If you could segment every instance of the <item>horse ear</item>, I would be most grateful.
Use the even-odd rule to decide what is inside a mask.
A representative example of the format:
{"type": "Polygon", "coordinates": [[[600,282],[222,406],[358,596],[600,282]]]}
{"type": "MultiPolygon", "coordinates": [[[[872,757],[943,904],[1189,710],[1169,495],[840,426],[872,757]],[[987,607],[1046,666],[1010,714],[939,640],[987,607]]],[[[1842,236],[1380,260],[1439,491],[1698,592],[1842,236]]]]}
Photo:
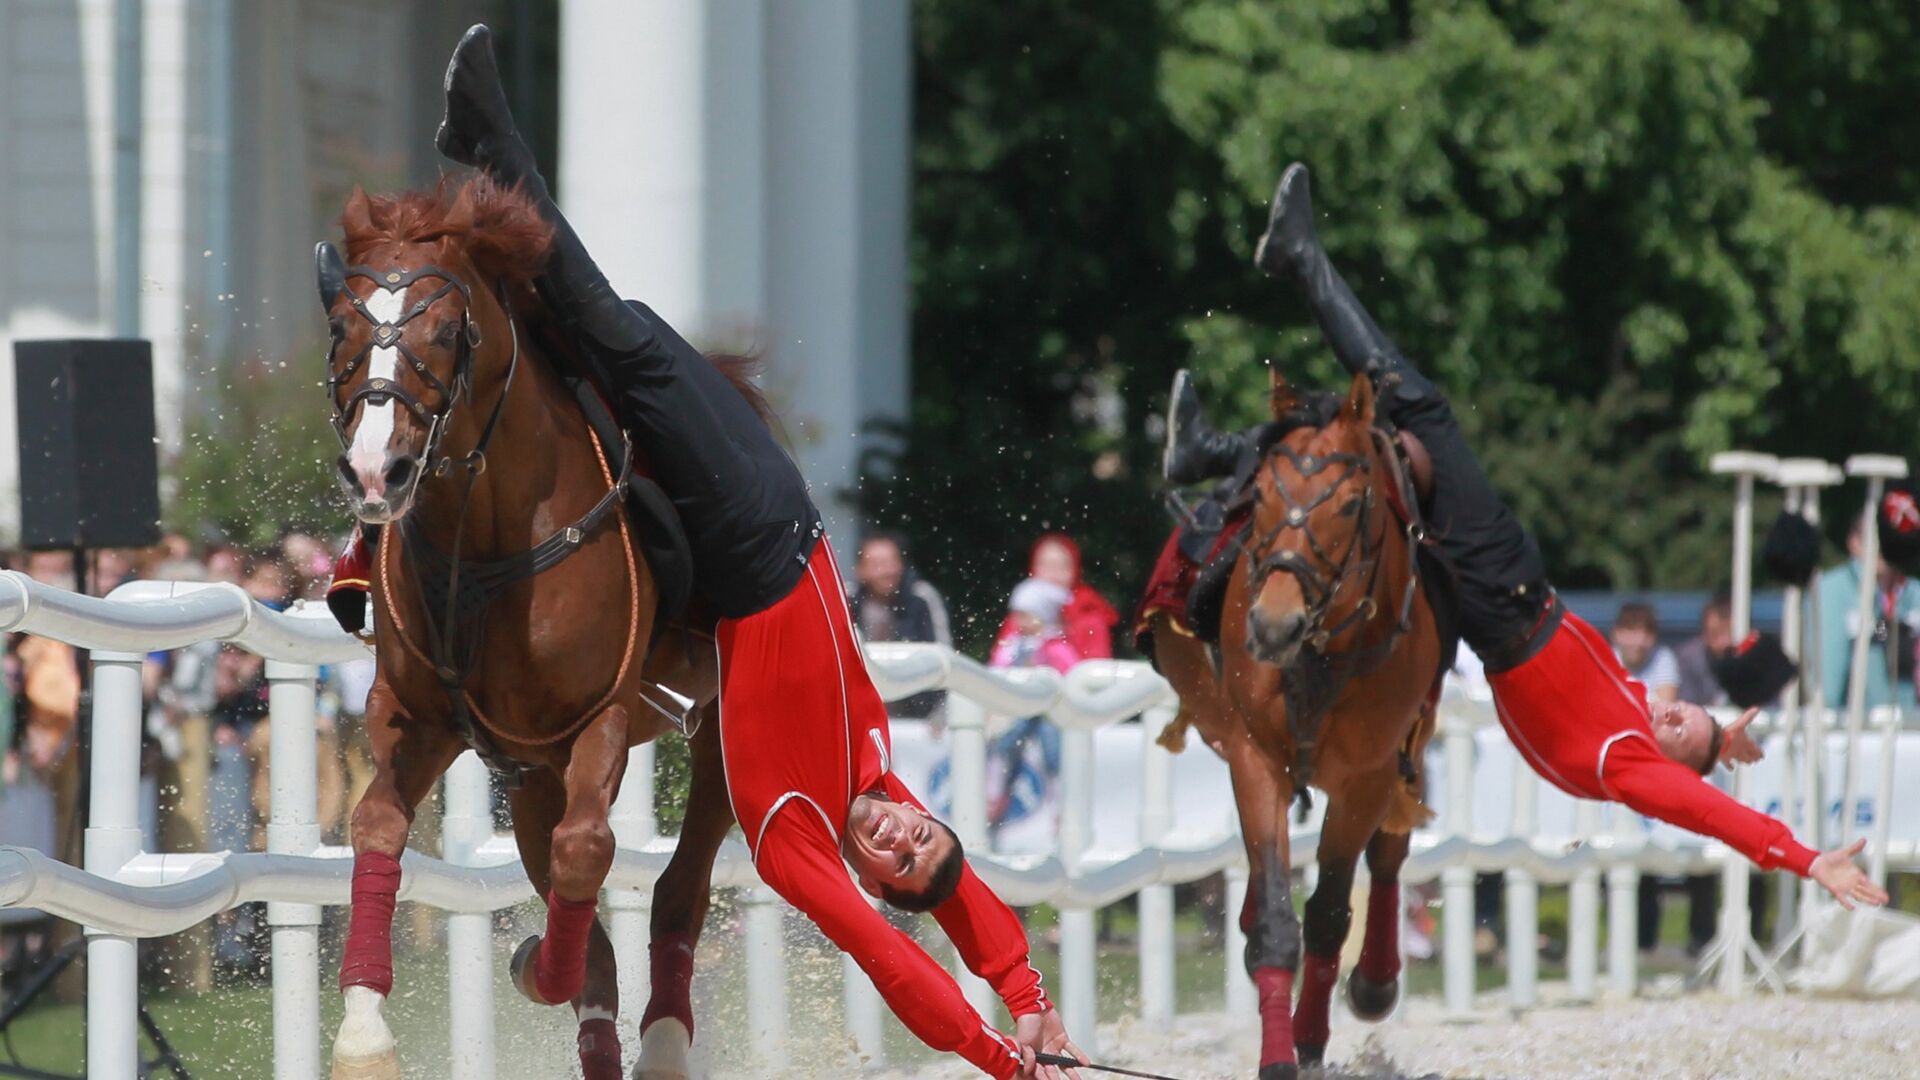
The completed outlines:
{"type": "Polygon", "coordinates": [[[1270,386],[1270,411],[1276,421],[1282,420],[1285,414],[1297,406],[1299,402],[1299,392],[1285,377],[1276,365],[1269,364],[1270,386]]]}
{"type": "Polygon", "coordinates": [[[362,186],[355,184],[344,208],[341,221],[350,243],[356,234],[365,235],[373,230],[371,200],[362,186]]]}
{"type": "Polygon", "coordinates": [[[1356,421],[1365,424],[1371,424],[1375,415],[1375,390],[1371,377],[1363,372],[1353,376],[1346,407],[1347,414],[1356,421]]]}
{"type": "Polygon", "coordinates": [[[330,310],[345,289],[346,268],[343,257],[336,246],[330,242],[324,241],[316,245],[315,254],[318,289],[323,309],[330,310]]]}

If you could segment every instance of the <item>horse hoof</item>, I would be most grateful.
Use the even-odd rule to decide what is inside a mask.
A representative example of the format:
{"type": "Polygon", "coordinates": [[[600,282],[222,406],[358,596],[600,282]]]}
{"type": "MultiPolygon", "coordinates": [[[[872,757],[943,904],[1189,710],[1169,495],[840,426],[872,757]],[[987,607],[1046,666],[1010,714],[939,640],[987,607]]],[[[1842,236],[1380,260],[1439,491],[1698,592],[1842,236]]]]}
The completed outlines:
{"type": "Polygon", "coordinates": [[[1298,1064],[1290,1062],[1276,1062],[1261,1066],[1257,1075],[1257,1080],[1298,1080],[1300,1068],[1298,1064]]]}
{"type": "Polygon", "coordinates": [[[632,1080],[689,1080],[690,1074],[689,1062],[690,1036],[681,1021],[672,1017],[662,1017],[647,1026],[641,1037],[640,1053],[632,1074],[632,1080]]]}
{"type": "Polygon", "coordinates": [[[1392,1012],[1397,1002],[1399,990],[1398,979],[1376,982],[1366,978],[1356,969],[1349,976],[1347,983],[1347,997],[1351,1010],[1358,1019],[1370,1022],[1382,1020],[1392,1012]]]}
{"type": "Polygon", "coordinates": [[[370,1057],[352,1058],[335,1055],[331,1076],[332,1080],[400,1080],[401,1073],[396,1053],[390,1051],[370,1057]]]}
{"type": "Polygon", "coordinates": [[[510,975],[513,985],[527,1000],[540,1005],[553,1005],[540,997],[535,986],[535,959],[541,940],[540,934],[526,938],[517,949],[510,961],[510,975]]]}
{"type": "Polygon", "coordinates": [[[1317,1067],[1323,1062],[1326,1048],[1326,1043],[1309,1044],[1305,1043],[1296,1043],[1295,1047],[1299,1065],[1304,1068],[1317,1067]]]}

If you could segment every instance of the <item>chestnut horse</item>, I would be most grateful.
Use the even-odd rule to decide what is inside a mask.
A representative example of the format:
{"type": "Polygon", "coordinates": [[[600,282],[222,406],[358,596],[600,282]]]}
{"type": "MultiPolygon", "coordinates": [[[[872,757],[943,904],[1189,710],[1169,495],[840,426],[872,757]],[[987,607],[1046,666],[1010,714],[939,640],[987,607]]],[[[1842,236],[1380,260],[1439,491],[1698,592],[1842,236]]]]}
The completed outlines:
{"type": "MultiPolygon", "coordinates": [[[[1371,877],[1362,953],[1347,985],[1349,1004],[1362,1019],[1382,1019],[1398,999],[1400,869],[1408,854],[1410,831],[1432,816],[1423,804],[1422,752],[1432,735],[1443,640],[1414,556],[1419,527],[1399,520],[1389,500],[1413,501],[1411,491],[1387,493],[1401,476],[1390,442],[1374,429],[1374,387],[1362,374],[1327,424],[1296,426],[1264,448],[1243,548],[1227,588],[1221,631],[1219,676],[1206,644],[1175,628],[1165,612],[1152,616],[1157,664],[1181,697],[1181,715],[1161,739],[1177,750],[1190,724],[1228,763],[1249,861],[1250,885],[1239,919],[1247,937],[1245,963],[1257,986],[1263,1030],[1259,1080],[1287,1078],[1324,1057],[1332,990],[1352,916],[1350,901],[1357,858],[1365,852],[1371,877]],[[1305,906],[1304,934],[1292,903],[1288,806],[1310,784],[1328,795],[1318,850],[1319,882],[1305,906]],[[1297,1011],[1290,999],[1305,942],[1297,1011]]],[[[1273,409],[1276,421],[1297,410],[1303,400],[1275,374],[1273,409]]]]}
{"type": "MultiPolygon", "coordinates": [[[[342,215],[346,258],[322,244],[318,271],[333,338],[328,385],[342,443],[342,481],[361,520],[386,526],[372,577],[377,674],[364,715],[376,775],[352,814],[353,904],[341,975],[347,1010],[334,1047],[334,1077],[398,1077],[398,1061],[381,1009],[392,982],[390,928],[403,851],[417,806],[454,759],[471,745],[518,780],[510,795],[514,833],[528,878],[548,906],[547,932],[516,956],[515,984],[538,1003],[571,1003],[581,1021],[580,1060],[589,1080],[620,1075],[614,953],[592,909],[615,856],[608,816],[632,747],[671,726],[661,684],[701,703],[714,699],[712,651],[679,631],[653,638],[658,589],[620,504],[629,480],[623,467],[606,465],[581,405],[553,365],[551,327],[530,281],[543,264],[552,231],[525,198],[479,178],[428,192],[373,198],[356,188],[342,215]]],[[[662,882],[664,908],[704,911],[705,880],[684,870],[662,882]]],[[[710,723],[694,755],[713,773],[710,723]]],[[[745,395],[758,396],[737,370],[721,364],[745,395]]]]}

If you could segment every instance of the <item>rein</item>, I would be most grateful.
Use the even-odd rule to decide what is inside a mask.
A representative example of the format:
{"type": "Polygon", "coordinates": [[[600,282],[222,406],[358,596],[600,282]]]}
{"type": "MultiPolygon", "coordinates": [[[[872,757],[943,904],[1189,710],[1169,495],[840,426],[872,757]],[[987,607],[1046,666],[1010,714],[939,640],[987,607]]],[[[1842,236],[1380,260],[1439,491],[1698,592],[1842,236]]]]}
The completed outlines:
{"type": "MultiPolygon", "coordinates": [[[[574,735],[606,706],[627,676],[639,630],[639,586],[631,543],[625,544],[631,595],[628,643],[612,685],[595,706],[558,733],[532,739],[504,732],[485,718],[466,689],[477,663],[486,608],[508,588],[565,562],[618,506],[628,491],[632,466],[631,439],[623,432],[618,476],[608,475],[598,437],[589,431],[609,487],[588,511],[526,551],[501,560],[476,562],[461,559],[469,509],[521,361],[520,334],[507,289],[498,294],[508,325],[511,349],[506,375],[474,447],[458,461],[465,474],[451,553],[435,550],[409,515],[398,524],[406,556],[416,570],[431,657],[408,638],[392,596],[387,557],[380,560],[381,591],[400,641],[417,658],[431,666],[449,701],[449,724],[491,769],[516,786],[526,767],[499,749],[494,738],[525,746],[549,745],[574,735]]],[[[328,354],[328,395],[334,404],[333,425],[344,446],[350,445],[347,429],[362,404],[397,400],[429,429],[422,457],[434,477],[446,477],[456,463],[451,455],[435,457],[458,401],[473,397],[475,352],[482,340],[479,325],[471,320],[471,290],[459,277],[434,265],[383,272],[360,264],[346,269],[342,279],[364,276],[381,288],[402,289],[421,278],[439,278],[445,283],[390,322],[380,321],[362,299],[348,292],[351,306],[376,327],[368,343],[337,373],[332,366],[341,335],[337,334],[328,354]],[[451,384],[443,381],[402,341],[402,327],[453,291],[468,301],[461,314],[460,347],[451,384]],[[396,382],[372,378],[341,404],[337,388],[350,379],[376,348],[394,348],[440,396],[439,407],[431,411],[396,382]]]]}

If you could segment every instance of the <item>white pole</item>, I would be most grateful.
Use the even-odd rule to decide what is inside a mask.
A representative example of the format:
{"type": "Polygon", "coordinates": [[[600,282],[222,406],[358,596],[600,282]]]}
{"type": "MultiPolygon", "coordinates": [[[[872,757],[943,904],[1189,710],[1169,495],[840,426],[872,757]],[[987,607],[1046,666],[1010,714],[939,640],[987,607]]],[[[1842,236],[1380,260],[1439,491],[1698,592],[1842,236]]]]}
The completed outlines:
{"type": "MultiPolygon", "coordinates": [[[[1138,895],[1140,1007],[1141,1020],[1150,1025],[1171,1025],[1176,1009],[1173,887],[1167,883],[1145,886],[1138,895]]],[[[1142,849],[1160,848],[1172,825],[1172,755],[1151,737],[1173,719],[1174,708],[1162,705],[1145,713],[1140,728],[1143,745],[1143,779],[1139,842],[1142,849]]]]}
{"type": "MultiPolygon", "coordinates": [[[[1442,870],[1443,912],[1443,975],[1446,1010],[1455,1017],[1466,1015],[1473,1007],[1476,967],[1474,952],[1474,871],[1466,866],[1449,866],[1442,870]]],[[[1472,830],[1474,737],[1471,723],[1457,714],[1443,714],[1447,804],[1446,827],[1450,834],[1463,840],[1471,840],[1472,830]]]]}
{"type": "MultiPolygon", "coordinates": [[[[1095,1027],[1097,1018],[1096,932],[1094,911],[1063,906],[1059,912],[1061,987],[1060,1009],[1065,1026],[1082,1050],[1091,1055],[1098,1053],[1095,1027]]],[[[1084,730],[1065,730],[1063,734],[1062,785],[1063,810],[1059,838],[1061,858],[1069,878],[1079,877],[1083,856],[1092,839],[1092,734],[1084,730]]]]}
{"type": "MultiPolygon", "coordinates": [[[[1777,717],[1782,738],[1783,767],[1780,785],[1782,811],[1781,818],[1790,824],[1805,819],[1793,811],[1796,795],[1805,788],[1799,777],[1808,764],[1796,741],[1803,717],[1801,688],[1806,677],[1803,666],[1787,688],[1777,717]]],[[[1790,583],[1784,590],[1781,638],[1784,653],[1798,664],[1802,655],[1804,597],[1802,587],[1790,583]]],[[[1799,459],[1781,461],[1775,480],[1785,488],[1785,512],[1803,515],[1804,504],[1817,501],[1817,489],[1806,488],[1797,471],[1790,471],[1799,459]]],[[[1796,922],[1797,879],[1789,875],[1776,875],[1775,904],[1776,943],[1796,922]]]]}
{"type": "MultiPolygon", "coordinates": [[[[1506,872],[1508,995],[1512,1008],[1527,1008],[1536,1003],[1538,964],[1538,884],[1531,871],[1510,867],[1506,872]]],[[[1536,803],[1539,782],[1531,769],[1516,769],[1508,835],[1523,840],[1529,840],[1535,833],[1536,803]]]]}
{"type": "MultiPolygon", "coordinates": [[[[1731,589],[1733,634],[1736,642],[1744,640],[1751,627],[1751,576],[1754,478],[1771,478],[1777,474],[1779,460],[1769,455],[1737,451],[1714,454],[1709,467],[1715,474],[1735,476],[1736,486],[1732,543],[1731,589]]],[[[1722,866],[1719,989],[1728,996],[1737,997],[1746,992],[1745,963],[1750,944],[1748,888],[1751,865],[1737,854],[1729,857],[1722,866]]],[[[1735,797],[1750,794],[1751,778],[1744,772],[1734,778],[1735,797]]]]}
{"type": "MultiPolygon", "coordinates": [[[[447,915],[448,994],[451,1047],[451,1076],[456,1080],[492,1080],[496,1071],[494,1036],[495,1018],[492,957],[492,915],[488,913],[455,913],[447,915]]],[[[476,866],[478,850],[494,835],[487,767],[470,751],[460,754],[445,776],[442,855],[453,866],[476,866]]]]}
{"type": "MultiPolygon", "coordinates": [[[[1820,605],[1817,593],[1802,592],[1798,606],[1801,619],[1799,642],[1800,673],[1796,684],[1802,722],[1798,779],[1801,785],[1800,840],[1816,850],[1825,850],[1826,817],[1824,776],[1828,767],[1827,738],[1831,717],[1824,691],[1823,665],[1838,659],[1822,655],[1820,605]]],[[[1845,480],[1841,467],[1814,459],[1795,459],[1781,464],[1782,473],[1792,473],[1804,486],[1801,514],[1816,527],[1821,519],[1819,492],[1824,487],[1836,486],[1845,480]]],[[[1809,878],[1800,882],[1798,908],[1801,923],[1814,909],[1820,887],[1809,878]]]]}
{"type": "Polygon", "coordinates": [[[1640,874],[1636,866],[1623,862],[1609,868],[1606,875],[1608,884],[1608,972],[1611,991],[1619,996],[1632,997],[1637,991],[1637,897],[1640,874]]]}
{"type": "MultiPolygon", "coordinates": [[[[1576,873],[1569,886],[1568,943],[1568,973],[1570,996],[1577,1001],[1593,1001],[1597,995],[1601,871],[1592,867],[1585,867],[1576,873]]],[[[1589,800],[1579,800],[1575,812],[1575,832],[1582,842],[1590,845],[1598,833],[1599,804],[1589,800]]]]}
{"type": "MultiPolygon", "coordinates": [[[[879,1067],[885,1063],[884,1038],[884,1018],[882,1002],[870,979],[850,955],[842,955],[843,1002],[848,1029],[852,1036],[857,1056],[856,1070],[862,1071],[879,1067]]],[[[992,1013],[981,1013],[991,1023],[992,1013]]]]}
{"type": "MultiPolygon", "coordinates": [[[[651,892],[610,888],[605,895],[610,914],[609,934],[616,956],[621,1017],[639,1019],[649,992],[649,954],[651,892]]],[[[655,748],[652,742],[630,748],[626,772],[609,817],[619,849],[642,850],[657,837],[654,778],[655,748]]]]}
{"type": "MultiPolygon", "coordinates": [[[[141,674],[143,654],[97,651],[91,653],[93,713],[88,827],[84,839],[84,870],[111,880],[140,852],[141,836],[138,807],[140,743],[142,711],[141,674]]],[[[87,927],[87,1012],[85,1030],[88,1075],[103,1077],[135,1077],[138,1073],[138,955],[136,938],[104,934],[87,927]]]]}
{"type": "MultiPolygon", "coordinates": [[[[952,806],[949,824],[968,852],[985,853],[990,849],[987,826],[985,766],[986,754],[986,715],[980,703],[950,691],[946,711],[948,736],[950,744],[952,806]]],[[[952,969],[965,997],[982,1016],[990,1016],[997,999],[991,987],[968,970],[956,950],[952,963],[952,969]]],[[[864,977],[859,982],[868,994],[877,994],[864,977]]]]}
{"type": "MultiPolygon", "coordinates": [[[[272,854],[310,856],[319,846],[315,698],[316,667],[270,660],[264,662],[269,688],[270,819],[267,831],[267,848],[272,854]]],[[[269,902],[268,921],[271,931],[275,1080],[316,1080],[320,1069],[319,1031],[320,1027],[318,932],[321,910],[314,904],[269,902]]]]}
{"type": "Polygon", "coordinates": [[[781,900],[766,885],[755,885],[745,890],[745,932],[748,961],[748,1016],[751,1028],[751,1045],[765,1075],[773,1075],[784,1070],[788,1022],[785,949],[781,900]]]}

